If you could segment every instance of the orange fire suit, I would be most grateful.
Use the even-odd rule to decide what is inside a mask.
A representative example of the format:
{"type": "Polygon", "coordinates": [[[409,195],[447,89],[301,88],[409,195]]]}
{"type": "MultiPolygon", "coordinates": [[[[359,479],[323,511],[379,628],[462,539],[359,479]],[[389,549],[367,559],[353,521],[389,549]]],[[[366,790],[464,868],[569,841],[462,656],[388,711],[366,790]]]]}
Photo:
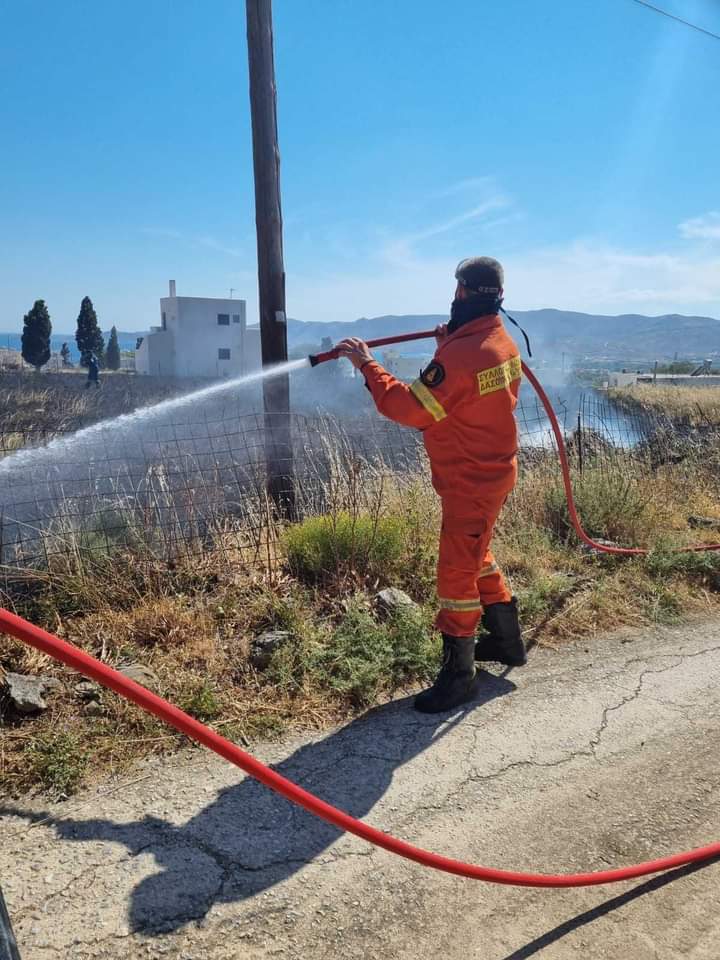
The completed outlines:
{"type": "Polygon", "coordinates": [[[433,485],[442,502],[442,524],[439,550],[437,584],[440,610],[435,625],[442,632],[456,637],[473,636],[486,604],[509,601],[512,597],[490,550],[494,524],[517,478],[517,428],[514,416],[521,376],[521,362],[517,346],[507,333],[499,315],[487,315],[463,325],[443,340],[430,364],[410,386],[398,380],[373,360],[361,368],[380,414],[403,425],[421,429],[431,468],[433,485]]]}

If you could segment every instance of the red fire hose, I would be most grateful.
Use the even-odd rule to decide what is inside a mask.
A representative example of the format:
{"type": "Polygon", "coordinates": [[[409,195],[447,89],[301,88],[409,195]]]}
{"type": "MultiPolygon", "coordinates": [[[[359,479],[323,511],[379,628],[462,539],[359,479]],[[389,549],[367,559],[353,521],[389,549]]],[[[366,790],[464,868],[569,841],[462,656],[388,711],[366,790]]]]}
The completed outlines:
{"type": "Polygon", "coordinates": [[[591,873],[560,875],[533,874],[496,869],[465,863],[430,852],[388,835],[330,805],[277,773],[223,737],[155,694],[72,645],[4,610],[0,610],[0,632],[5,632],[118,693],[232,763],[271,789],[329,823],[391,852],[429,867],[468,878],[509,885],[541,887],[569,887],[605,884],[634,878],[713,858],[720,855],[720,842],[634,866],[591,873]]]}
{"type": "MultiPolygon", "coordinates": [[[[559,423],[551,403],[544,389],[531,369],[523,361],[522,366],[523,373],[537,393],[548,415],[555,438],[561,466],[563,481],[571,522],[576,533],[581,540],[594,549],[601,552],[618,555],[633,555],[638,556],[647,555],[650,551],[646,549],[610,546],[593,540],[583,529],[577,510],[574,497],[566,448],[559,423]]],[[[678,548],[673,552],[699,552],[720,550],[720,543],[711,543],[678,548]]]]}
{"type": "MultiPolygon", "coordinates": [[[[368,347],[373,348],[424,339],[432,338],[436,336],[435,331],[425,331],[420,332],[393,336],[375,339],[366,341],[368,347]]],[[[321,363],[333,360],[339,359],[341,355],[340,350],[336,347],[328,351],[314,355],[310,355],[308,359],[313,367],[321,363]]]]}
{"type": "MultiPolygon", "coordinates": [[[[6,610],[0,609],[0,630],[29,645],[121,695],[235,765],[266,786],[341,830],[352,833],[369,842],[422,865],[467,878],[508,885],[538,887],[575,887],[605,884],[633,879],[720,856],[720,841],[677,854],[627,867],[588,873],[550,875],[503,870],[465,863],[428,851],[386,834],[334,807],[274,771],[232,743],[170,703],[69,643],[31,624],[6,610]]],[[[607,552],[635,553],[640,551],[603,547],[584,534],[572,502],[567,460],[558,423],[548,399],[531,371],[524,367],[526,374],[539,394],[551,420],[559,446],[573,522],[577,531],[588,544],[607,552]]],[[[432,332],[391,340],[431,337],[432,332]]],[[[720,549],[719,544],[699,549],[720,549]]]]}

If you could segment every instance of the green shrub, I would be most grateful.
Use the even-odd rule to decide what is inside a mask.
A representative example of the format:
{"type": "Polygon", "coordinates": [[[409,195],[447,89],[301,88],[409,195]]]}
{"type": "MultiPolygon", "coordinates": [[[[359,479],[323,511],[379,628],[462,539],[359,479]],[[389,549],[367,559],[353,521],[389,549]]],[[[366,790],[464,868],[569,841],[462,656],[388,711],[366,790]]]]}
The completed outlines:
{"type": "Polygon", "coordinates": [[[659,549],[650,554],[646,559],[647,568],[651,575],[660,579],[667,580],[675,576],[681,576],[686,579],[703,585],[714,591],[720,592],[720,552],[713,551],[699,552],[675,552],[665,549],[659,549]]]}
{"type": "MultiPolygon", "coordinates": [[[[644,542],[649,528],[653,529],[654,519],[650,501],[640,493],[635,483],[619,474],[609,474],[593,470],[574,480],[573,489],[577,508],[583,528],[592,537],[632,543],[644,542]]],[[[566,542],[574,535],[564,489],[557,484],[548,490],[545,497],[545,521],[547,526],[559,540],[566,542]]]]}
{"type": "Polygon", "coordinates": [[[182,709],[201,722],[207,722],[216,719],[222,712],[222,707],[214,690],[210,684],[203,682],[187,695],[180,704],[182,709]]]}
{"type": "Polygon", "coordinates": [[[518,590],[521,617],[526,622],[534,623],[540,621],[562,605],[564,598],[572,589],[574,583],[573,578],[562,574],[549,574],[539,573],[524,587],[518,590]]]}
{"type": "Polygon", "coordinates": [[[326,691],[356,706],[364,706],[372,702],[381,691],[394,689],[402,682],[431,676],[437,668],[438,641],[431,628],[429,617],[420,609],[400,610],[386,621],[380,621],[374,616],[369,599],[361,593],[344,602],[344,611],[336,623],[329,619],[298,623],[292,641],[281,646],[275,653],[264,677],[277,688],[292,694],[326,691]]]}
{"type": "Polygon", "coordinates": [[[370,704],[382,690],[392,689],[409,678],[430,676],[437,668],[438,641],[433,635],[423,613],[413,610],[399,611],[386,622],[378,622],[362,598],[357,598],[350,603],[346,614],[323,645],[317,648],[310,667],[316,683],[350,699],[356,705],[370,704]]]}
{"type": "Polygon", "coordinates": [[[683,611],[682,603],[670,588],[663,584],[652,584],[644,600],[648,618],[657,623],[671,625],[681,622],[683,611]]]}
{"type": "Polygon", "coordinates": [[[283,538],[288,565],[291,573],[301,581],[317,584],[339,580],[350,576],[360,580],[378,580],[386,582],[401,565],[410,531],[407,521],[397,516],[384,517],[356,516],[343,512],[335,515],[312,517],[287,528],[283,538]]]}
{"type": "Polygon", "coordinates": [[[47,790],[58,795],[70,795],[76,788],[83,776],[87,765],[87,754],[81,750],[78,739],[68,733],[52,734],[48,733],[31,744],[29,749],[32,769],[35,777],[47,790]]]}

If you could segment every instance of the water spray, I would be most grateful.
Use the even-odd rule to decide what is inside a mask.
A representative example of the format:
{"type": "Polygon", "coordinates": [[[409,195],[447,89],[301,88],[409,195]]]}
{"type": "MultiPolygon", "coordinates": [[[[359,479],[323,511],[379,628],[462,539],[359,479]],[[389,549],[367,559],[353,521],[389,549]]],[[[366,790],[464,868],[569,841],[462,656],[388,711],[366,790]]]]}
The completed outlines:
{"type": "Polygon", "coordinates": [[[74,445],[102,436],[105,431],[112,430],[115,439],[119,430],[137,427],[181,408],[194,408],[208,399],[240,390],[252,384],[307,368],[309,359],[303,358],[265,367],[236,378],[223,380],[185,394],[136,409],[131,412],[106,419],[82,428],[69,435],[58,436],[42,446],[22,448],[0,460],[0,476],[15,471],[20,467],[30,471],[36,467],[40,457],[63,454],[74,445]]]}

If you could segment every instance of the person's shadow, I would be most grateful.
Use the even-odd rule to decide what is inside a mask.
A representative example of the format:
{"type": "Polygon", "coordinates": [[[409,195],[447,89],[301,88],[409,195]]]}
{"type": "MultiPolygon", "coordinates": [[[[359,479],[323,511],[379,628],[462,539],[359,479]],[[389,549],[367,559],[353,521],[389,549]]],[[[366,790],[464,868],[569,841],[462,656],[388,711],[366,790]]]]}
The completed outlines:
{"type": "MultiPolygon", "coordinates": [[[[102,841],[122,844],[132,856],[151,852],[163,870],[142,880],[132,892],[129,913],[131,931],[149,934],[166,932],[205,915],[215,902],[237,902],[278,884],[321,855],[341,836],[343,832],[301,809],[249,777],[221,791],[211,803],[180,827],[152,815],[123,825],[100,819],[83,820],[50,816],[8,805],[0,809],[1,814],[20,816],[52,826],[63,841],[102,841]]],[[[430,747],[438,746],[440,739],[477,707],[516,689],[509,679],[482,671],[483,685],[478,699],[453,713],[428,716],[411,711],[409,698],[378,707],[321,740],[304,746],[272,768],[355,818],[364,818],[389,788],[395,771],[430,747]]]]}

